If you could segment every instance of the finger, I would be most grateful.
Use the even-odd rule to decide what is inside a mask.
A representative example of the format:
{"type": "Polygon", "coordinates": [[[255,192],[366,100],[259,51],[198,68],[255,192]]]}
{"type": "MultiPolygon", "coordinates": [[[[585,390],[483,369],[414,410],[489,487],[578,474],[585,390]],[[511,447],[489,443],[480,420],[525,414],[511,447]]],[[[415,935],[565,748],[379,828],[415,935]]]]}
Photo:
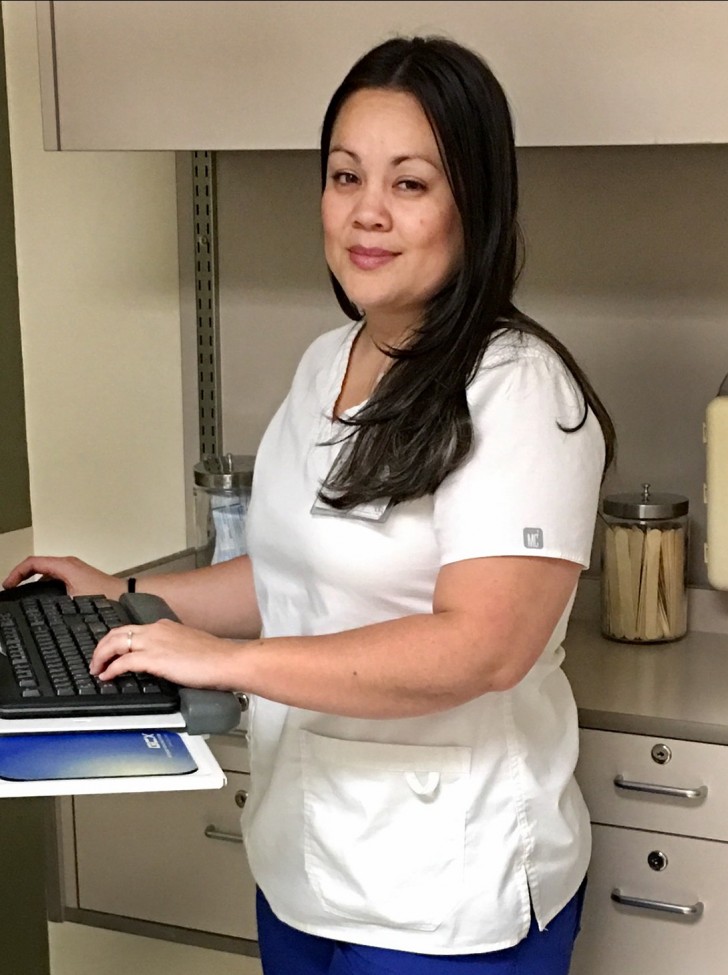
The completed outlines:
{"type": "Polygon", "coordinates": [[[127,673],[148,673],[147,665],[145,663],[146,653],[138,653],[135,652],[123,654],[112,659],[104,669],[95,675],[101,680],[108,681],[127,673]]]}
{"type": "Polygon", "coordinates": [[[137,652],[142,649],[143,632],[144,627],[132,625],[121,625],[110,630],[98,643],[93,653],[89,668],[92,675],[100,676],[111,661],[118,657],[129,656],[136,650],[137,652]]]}
{"type": "Polygon", "coordinates": [[[30,556],[13,568],[2,584],[4,588],[12,588],[34,575],[39,574],[43,576],[58,579],[67,584],[68,578],[69,558],[61,557],[30,556]]]}
{"type": "Polygon", "coordinates": [[[45,569],[41,567],[40,562],[45,564],[50,560],[32,556],[25,559],[11,570],[2,583],[3,588],[13,588],[26,579],[34,575],[48,571],[47,566],[45,569]]]}

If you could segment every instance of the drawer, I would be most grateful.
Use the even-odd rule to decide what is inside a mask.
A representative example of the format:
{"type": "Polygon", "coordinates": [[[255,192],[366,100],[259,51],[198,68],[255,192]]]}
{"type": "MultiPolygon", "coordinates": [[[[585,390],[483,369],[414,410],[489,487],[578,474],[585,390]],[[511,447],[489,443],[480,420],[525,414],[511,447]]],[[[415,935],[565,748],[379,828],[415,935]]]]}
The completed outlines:
{"type": "Polygon", "coordinates": [[[714,975],[725,970],[725,941],[728,922],[728,894],[724,883],[728,868],[728,845],[718,842],[597,825],[593,831],[594,848],[590,866],[581,932],[577,941],[570,975],[714,975]],[[702,914],[684,916],[644,906],[625,906],[614,902],[611,893],[616,890],[623,896],[644,899],[686,908],[702,905],[702,914]],[[649,867],[648,858],[655,850],[664,855],[667,865],[659,872],[649,867]]]}
{"type": "Polygon", "coordinates": [[[728,747],[669,739],[584,729],[580,734],[580,755],[576,774],[593,822],[668,832],[728,841],[728,747]],[[655,746],[662,746],[657,755],[668,756],[668,760],[661,764],[652,757],[655,746]],[[665,790],[662,795],[649,789],[665,790]]]}
{"type": "Polygon", "coordinates": [[[75,814],[79,908],[253,940],[257,937],[255,917],[255,887],[240,836],[240,804],[250,784],[248,775],[230,775],[225,789],[204,792],[82,797],[74,799],[75,814]]]}

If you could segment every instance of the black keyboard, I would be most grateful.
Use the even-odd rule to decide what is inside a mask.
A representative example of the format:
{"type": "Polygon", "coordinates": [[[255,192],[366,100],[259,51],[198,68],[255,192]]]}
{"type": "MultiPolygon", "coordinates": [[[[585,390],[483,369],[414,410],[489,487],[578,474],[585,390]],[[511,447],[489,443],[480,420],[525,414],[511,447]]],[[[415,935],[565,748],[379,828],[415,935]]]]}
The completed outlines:
{"type": "Polygon", "coordinates": [[[65,594],[51,593],[0,602],[0,718],[30,718],[169,713],[180,709],[178,688],[169,682],[144,674],[127,674],[110,681],[101,681],[89,673],[89,664],[96,644],[111,628],[135,622],[120,604],[101,596],[80,596],[73,598],[65,594]]]}

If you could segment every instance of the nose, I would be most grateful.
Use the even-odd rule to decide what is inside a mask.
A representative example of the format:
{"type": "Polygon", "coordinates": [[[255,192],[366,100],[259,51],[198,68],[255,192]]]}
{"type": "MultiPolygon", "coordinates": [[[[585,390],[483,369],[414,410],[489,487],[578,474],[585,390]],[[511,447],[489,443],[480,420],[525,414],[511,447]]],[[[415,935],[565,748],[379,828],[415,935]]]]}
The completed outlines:
{"type": "Polygon", "coordinates": [[[386,196],[382,189],[371,183],[362,186],[357,196],[353,212],[354,225],[360,229],[371,230],[387,230],[391,228],[391,214],[387,203],[386,196]]]}

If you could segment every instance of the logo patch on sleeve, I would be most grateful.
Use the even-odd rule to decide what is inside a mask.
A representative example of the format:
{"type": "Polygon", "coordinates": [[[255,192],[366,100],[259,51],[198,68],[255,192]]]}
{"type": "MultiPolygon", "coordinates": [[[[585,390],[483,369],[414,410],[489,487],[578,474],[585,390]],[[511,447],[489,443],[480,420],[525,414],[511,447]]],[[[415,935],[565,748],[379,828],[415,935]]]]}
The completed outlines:
{"type": "Polygon", "coordinates": [[[543,531],[541,528],[533,527],[528,527],[523,529],[523,542],[525,547],[529,549],[542,549],[544,544],[543,537],[543,531]]]}

